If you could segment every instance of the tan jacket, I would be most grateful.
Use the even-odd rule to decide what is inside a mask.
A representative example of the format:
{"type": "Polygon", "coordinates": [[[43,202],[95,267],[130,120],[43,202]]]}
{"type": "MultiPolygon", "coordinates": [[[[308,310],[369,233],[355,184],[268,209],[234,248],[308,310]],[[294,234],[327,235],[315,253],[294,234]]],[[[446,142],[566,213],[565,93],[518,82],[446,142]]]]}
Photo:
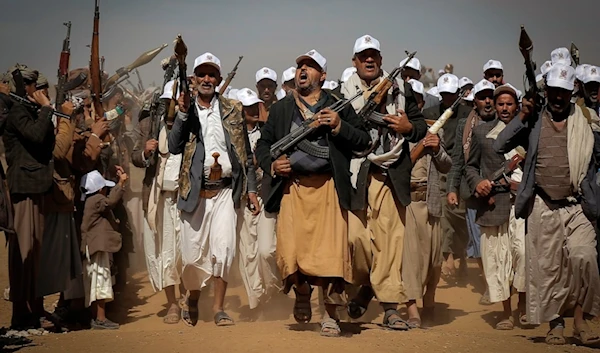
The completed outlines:
{"type": "Polygon", "coordinates": [[[92,170],[95,163],[99,155],[101,142],[98,138],[90,136],[84,137],[77,133],[74,122],[62,118],[58,120],[56,140],[53,152],[54,166],[52,191],[47,196],[45,201],[49,211],[60,213],[74,211],[74,200],[78,192],[77,187],[79,179],[77,174],[82,175],[92,170]],[[73,170],[75,166],[78,170],[73,170]]]}
{"type": "Polygon", "coordinates": [[[87,198],[85,202],[83,217],[81,228],[82,237],[81,246],[81,251],[85,254],[87,246],[90,257],[99,251],[114,253],[120,250],[122,245],[121,236],[118,230],[118,223],[112,211],[123,197],[125,191],[118,183],[111,191],[108,197],[100,194],[93,195],[87,198]]]}

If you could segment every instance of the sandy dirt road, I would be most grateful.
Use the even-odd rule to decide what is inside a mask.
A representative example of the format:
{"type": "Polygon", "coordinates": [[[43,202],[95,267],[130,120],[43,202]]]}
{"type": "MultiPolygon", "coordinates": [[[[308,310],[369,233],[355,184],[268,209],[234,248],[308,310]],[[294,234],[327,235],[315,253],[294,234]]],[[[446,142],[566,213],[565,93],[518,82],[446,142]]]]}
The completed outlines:
{"type": "MultiPolygon", "coordinates": [[[[161,318],[166,314],[164,294],[154,294],[144,271],[137,271],[130,280],[127,291],[119,296],[113,306],[112,319],[122,324],[119,331],[80,331],[33,338],[35,346],[23,348],[19,352],[78,352],[95,353],[124,352],[128,353],[173,352],[328,352],[335,351],[347,353],[387,352],[594,352],[598,350],[568,345],[560,347],[547,346],[543,341],[547,328],[543,326],[532,330],[497,331],[493,329],[501,305],[483,306],[478,304],[481,294],[481,282],[475,263],[470,263],[468,279],[450,285],[442,280],[438,289],[437,324],[431,328],[404,332],[387,331],[379,326],[383,315],[377,303],[372,303],[366,315],[361,319],[361,323],[342,323],[342,329],[345,333],[343,338],[323,338],[318,335],[320,314],[316,291],[313,295],[313,319],[310,325],[297,325],[291,315],[293,298],[281,295],[271,300],[261,311],[250,312],[245,292],[239,281],[233,280],[226,301],[226,310],[237,323],[232,327],[216,327],[212,322],[210,290],[203,293],[200,302],[200,321],[196,327],[190,328],[181,323],[174,325],[164,325],[161,318]]],[[[0,248],[0,289],[8,285],[6,247],[0,248]]],[[[10,322],[10,303],[0,299],[0,326],[8,326],[10,322]]],[[[571,336],[572,320],[568,320],[566,334],[571,336]]],[[[51,298],[46,302],[52,302],[56,298],[51,298]]]]}

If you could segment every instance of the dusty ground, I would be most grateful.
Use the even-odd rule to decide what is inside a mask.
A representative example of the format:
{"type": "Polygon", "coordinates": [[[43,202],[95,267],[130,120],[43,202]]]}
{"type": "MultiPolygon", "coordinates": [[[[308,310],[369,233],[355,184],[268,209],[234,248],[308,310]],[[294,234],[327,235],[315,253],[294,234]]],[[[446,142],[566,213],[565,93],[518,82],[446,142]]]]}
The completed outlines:
{"type": "MultiPolygon", "coordinates": [[[[446,282],[442,281],[438,290],[437,325],[432,328],[407,332],[396,332],[385,330],[378,326],[382,319],[382,313],[374,302],[362,321],[369,323],[346,323],[341,326],[346,333],[344,338],[323,338],[318,335],[320,313],[315,290],[313,310],[313,324],[303,326],[296,324],[291,314],[293,300],[283,295],[271,301],[259,315],[250,312],[243,286],[234,283],[228,293],[226,309],[237,323],[236,326],[223,328],[214,326],[210,312],[211,298],[207,290],[200,302],[201,320],[195,328],[189,328],[182,323],[167,326],[162,323],[162,318],[166,313],[163,294],[154,294],[144,272],[140,271],[134,275],[129,284],[129,290],[115,302],[119,313],[110,317],[123,325],[119,331],[81,331],[34,338],[35,347],[22,348],[21,352],[129,352],[280,352],[311,352],[315,351],[364,352],[434,351],[465,352],[590,352],[595,350],[575,346],[551,347],[543,343],[546,327],[529,330],[516,329],[508,332],[495,331],[492,326],[500,306],[479,306],[481,278],[477,276],[476,264],[470,264],[469,280],[449,286],[446,282]]],[[[6,250],[3,246],[0,250],[0,288],[4,288],[8,282],[6,266],[6,250]]],[[[8,326],[10,321],[10,304],[0,299],[0,326],[8,326]]],[[[566,333],[570,335],[572,321],[568,320],[566,333]]]]}

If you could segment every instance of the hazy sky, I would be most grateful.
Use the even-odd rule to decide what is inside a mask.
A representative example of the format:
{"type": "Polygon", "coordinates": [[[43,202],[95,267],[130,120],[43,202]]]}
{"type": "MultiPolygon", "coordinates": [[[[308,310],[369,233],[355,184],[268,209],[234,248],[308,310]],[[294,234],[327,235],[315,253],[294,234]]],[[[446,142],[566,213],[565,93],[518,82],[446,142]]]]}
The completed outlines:
{"type": "MultiPolygon", "coordinates": [[[[128,65],[143,52],[165,43],[171,44],[154,61],[140,69],[145,85],[163,82],[159,61],[173,53],[172,41],[180,32],[189,48],[188,63],[190,74],[194,58],[208,50],[221,59],[224,77],[242,54],[244,58],[233,83],[234,88],[254,87],[254,73],[263,66],[271,67],[279,74],[294,63],[296,57],[314,48],[328,59],[329,78],[337,80],[345,68],[350,66],[354,41],[366,33],[381,41],[384,67],[389,70],[404,58],[404,50],[416,51],[423,64],[437,70],[453,62],[457,76],[467,76],[476,81],[481,80],[483,63],[492,57],[503,62],[507,81],[522,88],[523,63],[518,49],[519,25],[524,23],[534,43],[534,57],[539,66],[549,58],[551,50],[560,46],[569,47],[572,40],[580,48],[582,63],[600,64],[600,0],[508,0],[500,1],[478,0],[373,0],[367,1],[345,0],[263,0],[259,1],[225,0],[202,1],[198,0],[100,0],[100,54],[106,57],[105,69],[112,75],[119,67],[128,65]]],[[[71,68],[86,67],[89,61],[94,8],[94,0],[4,0],[0,15],[1,71],[18,62],[38,69],[55,83],[61,45],[66,32],[62,23],[70,20],[73,24],[71,40],[72,53],[71,68]]]]}

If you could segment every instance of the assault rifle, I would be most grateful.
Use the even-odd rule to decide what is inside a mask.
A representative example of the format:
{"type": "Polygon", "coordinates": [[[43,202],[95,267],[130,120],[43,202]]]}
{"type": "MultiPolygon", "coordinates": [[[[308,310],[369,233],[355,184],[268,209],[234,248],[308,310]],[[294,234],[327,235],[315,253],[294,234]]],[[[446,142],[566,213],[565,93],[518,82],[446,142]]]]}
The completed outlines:
{"type": "Polygon", "coordinates": [[[243,58],[243,56],[240,56],[237,63],[236,64],[232,70],[228,75],[223,85],[219,91],[219,95],[220,93],[222,95],[230,84],[235,76],[239,65],[243,58]]]}
{"type": "Polygon", "coordinates": [[[521,29],[519,41],[519,49],[524,59],[524,63],[526,68],[524,83],[525,91],[525,98],[532,99],[534,100],[534,108],[532,113],[535,117],[538,111],[544,105],[545,99],[539,90],[537,86],[535,70],[536,70],[536,63],[532,60],[533,44],[523,25],[521,25],[521,29]]]}
{"type": "MultiPolygon", "coordinates": [[[[295,129],[271,146],[270,153],[274,161],[281,156],[288,153],[293,149],[303,142],[310,143],[304,139],[320,127],[320,126],[317,120],[318,114],[316,114],[311,118],[304,120],[301,126],[295,129]]],[[[344,100],[340,100],[328,107],[335,112],[340,112],[355,100],[363,94],[363,92],[359,90],[355,95],[348,99],[344,100]]]]}
{"type": "Polygon", "coordinates": [[[385,103],[389,89],[393,87],[396,78],[413,58],[416,54],[416,51],[412,53],[405,51],[408,56],[403,65],[394,69],[389,75],[381,80],[378,84],[367,91],[368,96],[365,99],[365,104],[359,112],[358,115],[362,118],[372,123],[382,126],[387,126],[387,123],[383,119],[384,115],[376,111],[378,107],[385,103]]]}
{"type": "Polygon", "coordinates": [[[580,64],[580,55],[578,47],[572,42],[571,44],[570,51],[571,56],[576,66],[579,66],[580,64]]]}
{"type": "MultiPolygon", "coordinates": [[[[511,191],[511,184],[510,175],[518,168],[520,163],[524,160],[524,155],[521,154],[521,152],[517,152],[510,160],[505,161],[501,168],[497,170],[491,175],[489,179],[492,185],[492,189],[488,196],[488,202],[490,205],[494,203],[493,195],[501,193],[506,193],[511,191]]],[[[477,193],[475,193],[477,197],[479,197],[477,193]]]]}
{"type": "Polygon", "coordinates": [[[60,59],[58,73],[58,83],[56,93],[55,106],[60,112],[62,104],[66,101],[66,93],[65,86],[67,82],[69,72],[70,50],[70,45],[71,21],[62,24],[67,27],[67,33],[66,37],[63,42],[63,47],[60,55],[60,59]]]}
{"type": "MultiPolygon", "coordinates": [[[[460,92],[459,96],[455,102],[448,108],[444,112],[433,124],[429,127],[428,132],[433,135],[437,135],[439,131],[450,117],[453,115],[456,109],[461,102],[465,95],[466,91],[464,90],[460,92]]],[[[425,147],[423,144],[423,139],[410,151],[410,157],[413,164],[421,157],[424,151],[425,147]]]]}

